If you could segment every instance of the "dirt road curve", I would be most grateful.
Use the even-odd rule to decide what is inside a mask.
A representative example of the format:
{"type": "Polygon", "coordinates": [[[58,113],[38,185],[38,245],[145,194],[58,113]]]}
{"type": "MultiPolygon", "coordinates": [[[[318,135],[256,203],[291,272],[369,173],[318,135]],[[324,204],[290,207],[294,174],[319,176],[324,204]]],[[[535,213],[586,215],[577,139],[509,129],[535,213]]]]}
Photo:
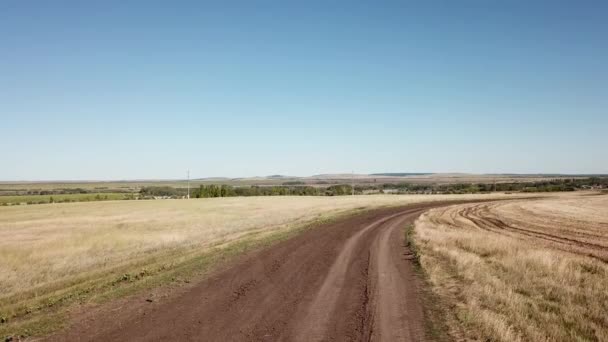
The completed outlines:
{"type": "Polygon", "coordinates": [[[429,208],[441,205],[436,203],[380,210],[359,215],[311,230],[264,250],[248,254],[227,269],[219,272],[183,293],[154,305],[146,306],[127,316],[99,317],[84,324],[79,324],[49,339],[60,341],[336,341],[423,341],[425,321],[421,299],[418,293],[420,283],[414,271],[408,249],[404,246],[403,227],[429,208]]]}

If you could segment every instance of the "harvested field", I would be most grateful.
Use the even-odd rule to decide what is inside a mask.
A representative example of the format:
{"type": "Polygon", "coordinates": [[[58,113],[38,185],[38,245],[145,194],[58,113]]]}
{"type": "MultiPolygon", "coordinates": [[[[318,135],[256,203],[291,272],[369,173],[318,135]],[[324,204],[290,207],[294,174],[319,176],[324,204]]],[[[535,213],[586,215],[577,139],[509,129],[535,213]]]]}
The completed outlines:
{"type": "Polygon", "coordinates": [[[555,198],[459,205],[430,210],[416,222],[415,240],[422,265],[446,310],[448,323],[454,338],[506,341],[608,341],[608,225],[608,196],[584,196],[573,194],[555,198]]]}

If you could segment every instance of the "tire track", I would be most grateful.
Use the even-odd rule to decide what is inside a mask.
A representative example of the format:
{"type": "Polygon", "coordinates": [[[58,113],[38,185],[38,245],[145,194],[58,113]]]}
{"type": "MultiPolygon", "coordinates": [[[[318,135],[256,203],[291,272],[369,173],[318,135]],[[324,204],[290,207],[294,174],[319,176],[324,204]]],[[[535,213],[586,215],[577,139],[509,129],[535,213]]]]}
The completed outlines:
{"type": "Polygon", "coordinates": [[[351,261],[359,243],[363,236],[369,231],[380,226],[390,220],[403,215],[408,212],[402,212],[385,217],[370,224],[358,232],[347,240],[336,260],[331,267],[321,287],[317,293],[313,301],[308,308],[304,319],[300,323],[298,328],[302,331],[307,331],[307,334],[297,335],[294,340],[298,342],[315,341],[321,341],[325,338],[328,325],[330,321],[330,317],[336,310],[336,304],[338,300],[338,295],[347,284],[345,284],[346,276],[351,261]]]}
{"type": "Polygon", "coordinates": [[[492,211],[493,207],[489,204],[479,204],[477,205],[469,205],[457,211],[458,215],[471,221],[477,227],[495,233],[504,235],[512,234],[543,241],[555,248],[591,257],[608,264],[608,248],[602,245],[579,240],[569,237],[557,235],[537,230],[519,227],[507,223],[503,220],[497,217],[492,211]]]}

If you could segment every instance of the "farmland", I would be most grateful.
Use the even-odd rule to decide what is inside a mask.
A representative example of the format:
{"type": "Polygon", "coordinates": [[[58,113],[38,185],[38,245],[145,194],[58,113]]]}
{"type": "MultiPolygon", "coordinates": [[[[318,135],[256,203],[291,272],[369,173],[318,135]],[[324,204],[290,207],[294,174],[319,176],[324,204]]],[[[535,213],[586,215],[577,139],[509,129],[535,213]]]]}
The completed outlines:
{"type": "MultiPolygon", "coordinates": [[[[304,186],[325,187],[330,185],[351,184],[362,187],[375,187],[385,184],[393,186],[403,184],[434,186],[456,184],[474,184],[478,183],[489,184],[508,184],[544,182],[554,180],[581,180],[593,177],[605,178],[607,175],[537,175],[499,174],[495,175],[487,174],[426,174],[422,175],[388,174],[338,174],[336,175],[321,175],[306,177],[275,176],[240,178],[206,178],[190,180],[190,185],[193,189],[203,185],[226,185],[235,187],[300,185],[304,186]]],[[[185,180],[131,180],[127,181],[26,181],[0,182],[0,195],[20,195],[44,192],[61,192],[80,191],[92,193],[103,193],[107,192],[122,193],[132,193],[139,192],[142,187],[169,187],[185,189],[189,183],[185,180]]]]}
{"type": "MultiPolygon", "coordinates": [[[[17,321],[24,316],[29,319],[38,313],[76,300],[81,301],[93,296],[101,296],[118,288],[122,279],[128,284],[143,278],[149,279],[171,273],[165,270],[174,270],[218,246],[226,246],[235,241],[254,238],[263,238],[275,232],[284,233],[311,223],[359,210],[421,202],[450,200],[508,198],[513,195],[487,194],[452,196],[443,195],[413,196],[390,195],[342,197],[268,197],[146,201],[120,201],[43,204],[34,206],[20,206],[0,207],[0,315],[11,322],[17,321]]],[[[11,324],[4,324],[5,332],[14,328],[11,324]]]]}
{"type": "Polygon", "coordinates": [[[431,210],[420,217],[416,224],[413,240],[416,246],[422,267],[443,307],[451,334],[454,339],[509,341],[608,341],[608,322],[606,314],[608,307],[608,196],[561,195],[557,197],[531,201],[523,200],[477,204],[465,204],[431,210]]]}
{"type": "Polygon", "coordinates": [[[435,332],[426,339],[521,341],[602,341],[608,339],[606,283],[608,279],[608,197],[601,192],[515,194],[493,193],[470,195],[402,195],[239,197],[146,201],[101,201],[0,207],[0,335],[45,335],[69,324],[75,325],[54,340],[87,339],[107,340],[126,335],[138,340],[142,331],[154,331],[155,338],[173,337],[173,330],[153,322],[179,316],[179,324],[188,333],[191,322],[205,316],[209,323],[196,333],[181,336],[185,341],[203,335],[226,339],[236,332],[222,329],[222,320],[238,323],[253,336],[266,336],[256,322],[242,318],[258,315],[284,322],[284,310],[294,310],[290,324],[273,326],[277,338],[290,339],[313,333],[322,338],[337,338],[350,330],[333,330],[326,325],[342,327],[359,322],[362,308],[367,313],[364,322],[379,322],[377,328],[367,323],[356,339],[404,338],[399,332],[414,329],[410,339],[421,339],[426,328],[435,332]],[[168,286],[193,288],[159,305],[158,311],[149,312],[137,295],[168,286]],[[92,318],[98,325],[76,325],[70,311],[83,305],[101,310],[92,318]],[[238,257],[252,252],[251,258],[207,280],[206,274],[238,257]],[[121,320],[105,319],[118,297],[134,309],[121,309],[121,320]],[[181,317],[184,307],[199,299],[201,293],[213,293],[209,302],[181,317]],[[305,312],[326,312],[328,305],[344,315],[327,321],[305,312]],[[243,292],[244,305],[227,310],[223,301],[243,292]],[[402,256],[416,254],[422,276],[416,275],[412,265],[402,256]],[[413,253],[403,243],[403,229],[417,218],[414,229],[406,236],[413,253]],[[294,289],[289,295],[276,290],[276,286],[294,289]],[[391,282],[382,282],[384,273],[391,272],[391,282]],[[133,329],[123,329],[122,321],[131,322],[133,329]],[[406,313],[408,325],[398,319],[406,313]],[[252,310],[244,317],[241,310],[252,310]]]}
{"type": "Polygon", "coordinates": [[[0,205],[17,204],[40,204],[51,203],[74,202],[102,201],[107,200],[122,200],[133,199],[133,195],[124,193],[84,193],[82,194],[70,194],[48,195],[30,195],[8,196],[0,196],[0,205]]]}
{"type": "Polygon", "coordinates": [[[309,177],[294,177],[276,176],[245,178],[211,178],[188,181],[180,180],[169,181],[157,180],[144,181],[84,182],[10,182],[0,183],[0,205],[17,205],[62,202],[150,199],[179,199],[188,197],[193,198],[259,196],[335,196],[356,194],[363,195],[388,193],[393,194],[471,194],[501,192],[556,192],[586,190],[601,190],[608,191],[608,177],[601,175],[573,176],[563,175],[502,175],[432,174],[417,175],[399,174],[372,174],[368,175],[325,175],[309,177]]]}
{"type": "MultiPolygon", "coordinates": [[[[192,187],[211,184],[225,184],[233,186],[249,186],[253,185],[262,186],[282,185],[286,183],[296,183],[304,185],[322,186],[329,184],[336,184],[353,183],[362,185],[367,184],[389,183],[394,184],[402,182],[417,184],[442,184],[488,182],[529,182],[545,180],[555,178],[584,178],[584,176],[577,175],[571,176],[553,175],[484,175],[462,174],[443,174],[401,175],[379,174],[361,175],[341,174],[331,175],[327,174],[305,177],[275,176],[240,178],[225,178],[221,177],[196,179],[191,180],[192,187]]],[[[186,180],[131,180],[127,181],[22,181],[4,182],[0,183],[0,193],[4,192],[8,194],[12,193],[36,190],[39,191],[59,189],[83,189],[93,191],[100,191],[104,190],[117,192],[130,191],[138,191],[141,187],[150,186],[166,186],[184,188],[188,185],[186,180]]]]}

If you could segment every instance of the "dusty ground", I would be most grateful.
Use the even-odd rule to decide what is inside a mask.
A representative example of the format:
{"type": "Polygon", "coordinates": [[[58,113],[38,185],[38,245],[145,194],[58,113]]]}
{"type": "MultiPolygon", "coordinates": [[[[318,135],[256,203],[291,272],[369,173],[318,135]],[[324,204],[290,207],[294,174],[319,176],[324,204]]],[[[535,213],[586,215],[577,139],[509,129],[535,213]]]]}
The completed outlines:
{"type": "Polygon", "coordinates": [[[238,259],[233,265],[180,293],[151,303],[137,297],[121,302],[120,306],[97,309],[91,314],[85,314],[75,319],[72,327],[61,333],[50,337],[48,341],[105,341],[112,340],[135,341],[166,340],[193,341],[319,341],[324,340],[347,341],[425,341],[425,317],[420,292],[421,281],[416,275],[410,252],[404,244],[403,228],[425,211],[442,203],[427,203],[398,208],[377,210],[311,230],[264,250],[250,253],[238,259]]]}

